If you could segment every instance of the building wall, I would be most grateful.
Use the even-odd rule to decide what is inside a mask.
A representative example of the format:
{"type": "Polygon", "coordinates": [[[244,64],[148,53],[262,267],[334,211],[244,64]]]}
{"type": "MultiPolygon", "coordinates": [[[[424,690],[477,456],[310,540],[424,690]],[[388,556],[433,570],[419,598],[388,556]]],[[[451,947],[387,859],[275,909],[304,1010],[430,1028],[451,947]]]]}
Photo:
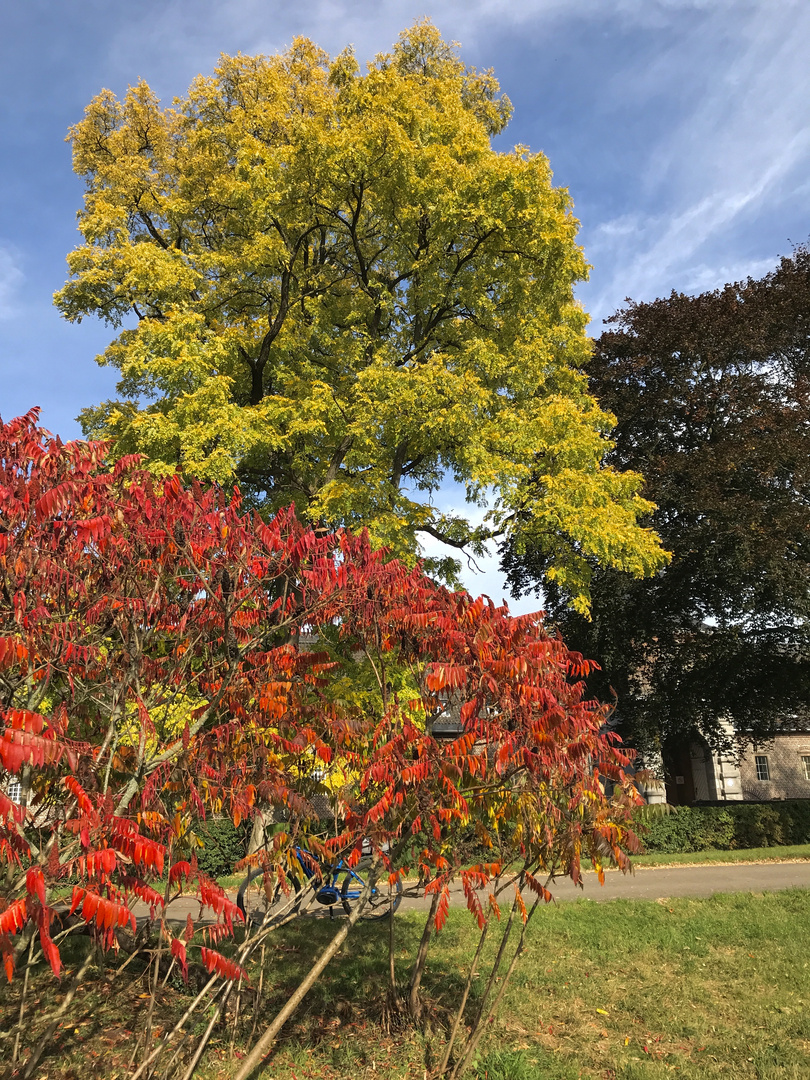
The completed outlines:
{"type": "Polygon", "coordinates": [[[739,766],[736,756],[729,756],[711,751],[705,739],[696,736],[688,745],[684,744],[670,752],[667,764],[667,799],[674,805],[692,805],[696,803],[723,801],[739,801],[745,798],[741,782],[739,766]]]}
{"type": "Polygon", "coordinates": [[[693,741],[690,745],[690,758],[694,792],[694,802],[706,802],[718,800],[717,770],[711,752],[706,744],[693,741]]]}
{"type": "Polygon", "coordinates": [[[805,775],[803,758],[810,758],[810,732],[777,736],[770,742],[756,746],[749,747],[740,762],[740,774],[744,800],[755,801],[810,798],[810,780],[805,775]],[[768,780],[759,779],[757,773],[756,756],[767,759],[768,780]]]}

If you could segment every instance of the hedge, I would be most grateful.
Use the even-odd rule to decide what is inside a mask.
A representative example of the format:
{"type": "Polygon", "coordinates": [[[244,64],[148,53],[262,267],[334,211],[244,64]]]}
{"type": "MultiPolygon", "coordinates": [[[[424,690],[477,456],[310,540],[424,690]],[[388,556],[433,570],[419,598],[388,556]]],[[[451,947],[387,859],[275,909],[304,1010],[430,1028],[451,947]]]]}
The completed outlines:
{"type": "MultiPolygon", "coordinates": [[[[728,850],[810,843],[810,799],[765,803],[732,803],[692,807],[672,807],[668,813],[651,813],[649,809],[642,810],[637,817],[635,827],[646,851],[670,854],[709,850],[728,850]]],[[[234,864],[246,855],[251,829],[251,822],[243,822],[237,829],[228,818],[213,818],[197,829],[197,834],[205,846],[197,850],[198,865],[205,873],[214,878],[232,873],[234,864]]]]}
{"type": "Polygon", "coordinates": [[[728,850],[810,843],[810,799],[767,803],[728,803],[718,806],[672,807],[670,813],[653,814],[646,810],[640,812],[636,819],[636,829],[646,851],[672,854],[708,850],[728,850]]]}
{"type": "Polygon", "coordinates": [[[248,821],[241,823],[239,827],[235,827],[230,818],[209,818],[204,824],[197,827],[196,832],[204,846],[196,851],[199,868],[209,876],[215,878],[233,873],[234,864],[246,856],[251,831],[252,823],[248,821]]]}

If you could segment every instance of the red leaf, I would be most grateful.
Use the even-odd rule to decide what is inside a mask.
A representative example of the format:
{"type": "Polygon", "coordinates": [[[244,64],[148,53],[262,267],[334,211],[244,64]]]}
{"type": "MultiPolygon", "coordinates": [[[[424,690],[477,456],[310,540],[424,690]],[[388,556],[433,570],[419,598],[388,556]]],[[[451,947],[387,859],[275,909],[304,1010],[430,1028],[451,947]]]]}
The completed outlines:
{"type": "Polygon", "coordinates": [[[74,776],[69,775],[64,778],[64,784],[77,800],[80,809],[83,814],[94,815],[94,809],[93,804],[78,781],[74,776]]]}
{"type": "Polygon", "coordinates": [[[188,878],[191,873],[191,866],[189,862],[185,861],[178,861],[169,869],[169,878],[170,884],[175,884],[184,877],[188,878]]]}
{"type": "Polygon", "coordinates": [[[446,920],[449,907],[449,885],[444,885],[441,891],[434,919],[434,924],[437,932],[443,928],[446,920]]]}
{"type": "Polygon", "coordinates": [[[176,957],[181,967],[184,981],[188,981],[188,973],[186,951],[186,946],[181,938],[175,937],[171,943],[171,952],[172,956],[176,957]]]}
{"type": "Polygon", "coordinates": [[[24,897],[13,902],[10,906],[0,913],[0,935],[10,934],[14,934],[24,926],[28,919],[27,904],[26,898],[24,897]]]}
{"type": "Polygon", "coordinates": [[[232,981],[242,978],[249,983],[247,974],[242,967],[213,950],[201,946],[200,950],[202,963],[212,975],[215,972],[225,979],[232,981]]]}
{"type": "Polygon", "coordinates": [[[46,907],[46,895],[44,877],[40,867],[33,867],[27,871],[26,878],[26,887],[29,895],[38,897],[43,907],[46,907]]]}

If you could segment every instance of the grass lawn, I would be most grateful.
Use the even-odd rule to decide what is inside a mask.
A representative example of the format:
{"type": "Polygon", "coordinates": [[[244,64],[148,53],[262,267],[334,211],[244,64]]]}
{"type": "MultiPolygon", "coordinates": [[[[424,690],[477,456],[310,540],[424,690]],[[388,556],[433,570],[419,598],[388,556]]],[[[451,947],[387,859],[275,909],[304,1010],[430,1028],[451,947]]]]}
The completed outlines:
{"type": "MultiPolygon", "coordinates": [[[[625,901],[601,904],[585,900],[542,911],[533,927],[530,951],[517,971],[479,1060],[476,1076],[493,1080],[568,1080],[584,1077],[606,1080],[653,1080],[674,1076],[708,1080],[715,1077],[805,1080],[810,1072],[810,892],[797,890],[761,896],[741,894],[667,902],[625,901]]],[[[366,1011],[339,1007],[341,1000],[361,1002],[383,981],[385,928],[362,927],[350,960],[332,971],[307,1017],[300,1019],[264,1075],[273,1080],[290,1077],[336,1080],[348,1070],[355,1076],[377,1076],[385,1046],[366,1011]]],[[[434,997],[436,1025],[459,989],[462,965],[473,949],[474,930],[466,912],[453,911],[436,947],[428,990],[434,997]]],[[[425,1051],[414,1037],[391,1040],[391,1056],[382,1075],[421,1078],[425,1051]]],[[[408,939],[420,925],[409,916],[399,921],[397,931],[408,939]]]]}
{"type": "MultiPolygon", "coordinates": [[[[593,902],[584,900],[540,910],[531,929],[529,949],[515,975],[471,1077],[480,1080],[661,1080],[668,1078],[767,1080],[804,1080],[810,1076],[810,890],[793,890],[780,893],[720,895],[699,900],[593,902]]],[[[385,984],[387,924],[361,924],[286,1030],[262,1076],[266,1080],[343,1080],[347,1077],[422,1080],[431,1053],[428,1041],[412,1031],[385,1032],[380,1025],[380,1003],[385,984]]],[[[131,966],[120,980],[79,989],[70,1021],[61,1028],[52,1053],[41,1061],[37,1078],[122,1078],[147,1001],[145,979],[131,966]]],[[[263,1024],[283,1001],[336,927],[328,920],[304,920],[280,931],[266,955],[263,1024]]],[[[454,910],[431,952],[426,983],[432,1026],[439,1032],[462,983],[476,931],[467,911],[454,910]]],[[[231,1025],[216,1036],[198,1075],[205,1080],[227,1080],[250,1032],[250,1004],[244,1005],[231,1052],[231,1025]]],[[[30,1045],[45,1015],[59,999],[59,985],[50,977],[38,981],[24,1040],[30,1045]]],[[[421,929],[421,918],[409,912],[396,916],[397,952],[403,978],[421,929]]],[[[20,983],[0,990],[0,1032],[10,1030],[16,1020],[20,983]]],[[[169,984],[163,992],[158,1030],[189,1001],[169,984]]],[[[6,1055],[8,1043],[0,1040],[0,1062],[6,1055]]]]}
{"type": "Polygon", "coordinates": [[[710,863],[740,863],[805,860],[810,858],[810,844],[801,844],[726,851],[711,850],[689,853],[666,854],[662,853],[651,853],[633,857],[632,863],[637,867],[660,866],[695,865],[710,863]]]}

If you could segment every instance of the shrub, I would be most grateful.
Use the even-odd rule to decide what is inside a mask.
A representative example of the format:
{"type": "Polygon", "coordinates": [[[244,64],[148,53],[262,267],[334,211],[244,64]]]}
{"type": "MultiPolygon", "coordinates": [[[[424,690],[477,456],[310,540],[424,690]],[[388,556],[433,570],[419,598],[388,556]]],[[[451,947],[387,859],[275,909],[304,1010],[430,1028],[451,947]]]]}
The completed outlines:
{"type": "Polygon", "coordinates": [[[810,843],[810,801],[797,800],[781,804],[787,819],[788,825],[787,843],[791,844],[810,843]]]}
{"type": "Polygon", "coordinates": [[[251,821],[241,822],[240,827],[235,827],[229,818],[211,818],[197,828],[197,836],[205,845],[196,852],[199,869],[210,877],[215,878],[233,873],[234,864],[246,856],[251,830],[251,821]]]}
{"type": "Polygon", "coordinates": [[[750,848],[782,845],[790,842],[786,834],[790,832],[788,818],[781,807],[764,804],[741,804],[734,812],[734,834],[732,848],[750,848]]]}
{"type": "Polygon", "coordinates": [[[766,803],[733,803],[720,806],[673,807],[670,814],[652,815],[643,811],[638,814],[636,823],[645,851],[671,854],[711,850],[727,850],[810,843],[810,801],[797,800],[766,803]]]}
{"type": "Polygon", "coordinates": [[[734,821],[731,813],[727,808],[703,807],[682,807],[667,815],[641,818],[638,823],[639,831],[645,850],[651,852],[676,853],[714,849],[730,849],[734,835],[734,821]]]}

